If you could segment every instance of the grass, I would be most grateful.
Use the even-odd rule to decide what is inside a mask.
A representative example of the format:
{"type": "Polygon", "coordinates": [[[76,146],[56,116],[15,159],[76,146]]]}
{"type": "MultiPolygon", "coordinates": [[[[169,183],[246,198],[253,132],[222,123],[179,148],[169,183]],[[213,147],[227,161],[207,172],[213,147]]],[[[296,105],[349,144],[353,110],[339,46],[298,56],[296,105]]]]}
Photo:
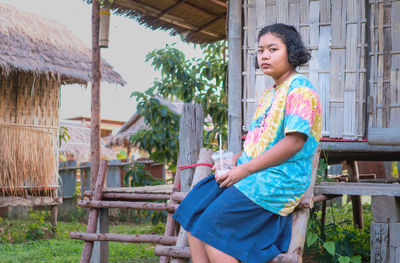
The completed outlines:
{"type": "MultiPolygon", "coordinates": [[[[33,219],[23,220],[14,220],[0,219],[0,263],[17,263],[21,262],[38,263],[58,263],[79,262],[83,245],[83,241],[69,239],[68,232],[85,232],[86,224],[77,222],[58,222],[57,228],[53,234],[49,225],[40,216],[33,219]],[[30,238],[36,237],[31,233],[40,233],[43,229],[43,237],[36,240],[29,241],[30,238]],[[37,229],[39,232],[32,231],[37,229]]],[[[130,243],[110,242],[109,245],[110,262],[127,263],[148,263],[159,262],[159,258],[155,256],[153,250],[155,245],[151,244],[136,244],[130,243]]],[[[150,224],[116,224],[110,225],[110,233],[132,234],[143,233],[162,233],[163,229],[160,225],[154,226],[150,224]]]]}

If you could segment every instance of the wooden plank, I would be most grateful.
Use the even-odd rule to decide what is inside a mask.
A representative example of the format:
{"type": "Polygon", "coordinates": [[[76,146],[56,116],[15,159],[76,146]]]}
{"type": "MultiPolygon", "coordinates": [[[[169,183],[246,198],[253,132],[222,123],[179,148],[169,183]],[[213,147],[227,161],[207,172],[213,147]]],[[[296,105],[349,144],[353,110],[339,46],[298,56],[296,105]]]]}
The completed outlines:
{"type": "Polygon", "coordinates": [[[389,226],[390,237],[389,238],[390,249],[389,253],[390,255],[389,259],[389,263],[396,263],[400,262],[400,223],[390,223],[389,226]]]}
{"type": "Polygon", "coordinates": [[[371,201],[371,208],[373,217],[373,221],[376,223],[395,223],[400,222],[400,198],[396,197],[386,196],[372,196],[371,201]]]}
{"type": "Polygon", "coordinates": [[[400,196],[400,185],[381,184],[367,183],[321,183],[320,185],[316,185],[314,192],[316,194],[338,194],[359,195],[382,196],[400,196]]]}
{"type": "Polygon", "coordinates": [[[369,128],[368,131],[368,143],[372,145],[393,145],[400,146],[400,128],[369,128]]]}
{"type": "Polygon", "coordinates": [[[108,187],[104,189],[104,193],[133,193],[154,194],[171,194],[173,190],[173,185],[153,185],[153,186],[133,187],[114,188],[110,188],[108,187]]]}
{"type": "Polygon", "coordinates": [[[61,205],[62,203],[62,198],[60,197],[33,197],[29,198],[17,197],[0,197],[0,207],[19,206],[29,206],[33,207],[38,206],[44,206],[61,205]]]}
{"type": "Polygon", "coordinates": [[[382,102],[382,128],[388,128],[390,121],[390,105],[391,101],[390,94],[390,82],[386,81],[390,79],[391,71],[391,53],[392,47],[391,36],[392,38],[391,29],[391,0],[384,0],[384,10],[383,17],[384,15],[383,21],[384,25],[383,32],[383,76],[382,97],[383,95],[382,102]]]}
{"type": "Polygon", "coordinates": [[[388,262],[388,243],[387,245],[389,235],[389,231],[388,224],[384,223],[371,223],[370,227],[370,231],[371,253],[371,263],[381,263],[388,262]]]}

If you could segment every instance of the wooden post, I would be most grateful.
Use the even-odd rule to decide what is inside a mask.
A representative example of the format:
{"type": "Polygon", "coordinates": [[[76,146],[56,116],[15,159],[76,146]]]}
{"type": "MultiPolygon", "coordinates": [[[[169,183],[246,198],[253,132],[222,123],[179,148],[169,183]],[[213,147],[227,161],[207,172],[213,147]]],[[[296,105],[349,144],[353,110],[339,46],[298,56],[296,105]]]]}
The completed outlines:
{"type": "Polygon", "coordinates": [[[91,74],[92,72],[91,81],[92,85],[91,94],[91,138],[90,142],[91,148],[90,170],[91,178],[90,182],[91,184],[91,189],[93,189],[96,182],[96,177],[98,173],[99,168],[100,156],[100,83],[101,79],[100,66],[100,59],[99,36],[99,23],[100,9],[98,0],[93,0],[92,3],[92,61],[91,74]]]}
{"type": "MultiPolygon", "coordinates": [[[[173,214],[172,213],[168,213],[167,218],[165,231],[164,236],[174,236],[174,234],[178,224],[173,218],[173,214]]],[[[178,191],[178,186],[180,182],[180,170],[178,169],[177,168],[174,180],[173,189],[173,193],[177,191],[178,191]]],[[[160,263],[168,263],[170,259],[169,257],[165,256],[160,256],[160,263]]],[[[172,199],[172,193],[169,200],[169,203],[173,204],[177,204],[177,202],[172,199]]],[[[177,165],[178,167],[179,165],[179,160],[178,158],[177,165]]]]}
{"type": "MultiPolygon", "coordinates": [[[[310,208],[298,208],[293,212],[293,216],[292,235],[287,255],[288,254],[298,255],[298,259],[301,263],[301,257],[303,250],[305,240],[310,208]]],[[[310,184],[305,193],[303,199],[306,200],[312,200],[312,199],[318,166],[320,153],[320,148],[318,148],[314,156],[312,163],[312,171],[311,180],[310,184]]],[[[281,255],[276,258],[276,259],[283,256],[281,255]]],[[[277,262],[282,262],[278,260],[277,262]]]]}
{"type": "MultiPolygon", "coordinates": [[[[203,129],[204,121],[204,115],[202,107],[198,104],[185,103],[183,107],[182,113],[180,121],[179,142],[179,148],[180,152],[179,154],[180,166],[195,164],[199,155],[199,151],[202,146],[203,129]]],[[[181,185],[181,192],[189,192],[192,181],[193,174],[195,169],[194,168],[191,168],[180,171],[181,185]]]]}
{"type": "MultiPolygon", "coordinates": [[[[357,228],[363,229],[364,227],[363,216],[362,207],[361,196],[351,196],[353,213],[353,220],[354,226],[359,227],[357,228]]],[[[349,180],[351,182],[359,182],[359,173],[357,161],[349,161],[348,160],[347,165],[349,180]]]]}
{"type": "Polygon", "coordinates": [[[57,205],[53,205],[52,207],[51,205],[51,210],[50,219],[51,225],[54,227],[56,227],[57,223],[58,210],[58,206],[57,205]]]}
{"type": "MultiPolygon", "coordinates": [[[[106,177],[107,171],[108,166],[107,161],[102,161],[100,167],[95,187],[93,196],[93,200],[101,200],[106,177]]],[[[96,233],[97,227],[97,222],[99,213],[99,209],[92,209],[94,208],[90,209],[88,222],[87,229],[87,233],[96,233]]],[[[91,258],[93,247],[94,242],[85,242],[84,245],[80,262],[83,263],[89,263],[91,258]]]]}
{"type": "MultiPolygon", "coordinates": [[[[211,168],[207,166],[198,166],[196,168],[191,187],[190,189],[192,189],[197,183],[211,174],[211,168]]],[[[181,227],[175,247],[177,249],[183,249],[187,247],[188,247],[188,235],[186,231],[182,228],[181,227]]],[[[199,154],[198,163],[212,163],[211,154],[212,156],[212,150],[204,148],[202,148],[199,154]]],[[[174,258],[170,261],[173,263],[187,262],[187,259],[182,259],[174,258]]]]}
{"type": "MultiPolygon", "coordinates": [[[[108,233],[109,229],[109,209],[105,208],[104,209],[100,209],[99,224],[98,232],[101,233],[108,233]]],[[[100,259],[99,263],[108,263],[109,261],[109,242],[107,241],[100,241],[99,252],[100,259]]]]}

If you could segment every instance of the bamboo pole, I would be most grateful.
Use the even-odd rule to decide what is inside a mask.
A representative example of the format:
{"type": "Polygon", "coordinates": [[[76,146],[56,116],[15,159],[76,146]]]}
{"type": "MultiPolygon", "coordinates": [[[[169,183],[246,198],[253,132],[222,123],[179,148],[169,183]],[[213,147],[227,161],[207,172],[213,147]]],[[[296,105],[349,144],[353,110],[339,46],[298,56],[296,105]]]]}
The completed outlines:
{"type": "Polygon", "coordinates": [[[103,233],[89,233],[71,232],[69,235],[71,239],[76,239],[93,242],[96,241],[112,241],[117,242],[140,243],[154,243],[166,245],[175,245],[176,243],[177,237],[171,236],[165,236],[145,234],[141,235],[127,235],[123,234],[103,233]]]}
{"type": "Polygon", "coordinates": [[[91,151],[90,168],[91,180],[90,178],[91,189],[93,189],[96,182],[96,177],[98,173],[99,168],[100,156],[100,83],[101,79],[100,66],[100,59],[99,36],[99,15],[100,9],[98,0],[93,0],[92,3],[92,61],[91,74],[92,72],[91,81],[92,85],[91,92],[91,141],[90,139],[91,151]]]}
{"type": "Polygon", "coordinates": [[[242,24],[241,1],[237,0],[231,0],[229,1],[228,33],[228,52],[230,57],[228,67],[228,145],[228,149],[233,152],[236,153],[241,151],[241,131],[242,127],[241,118],[241,108],[242,90],[241,86],[242,80],[242,42],[241,38],[242,30],[242,24]]]}
{"type": "MultiPolygon", "coordinates": [[[[100,167],[94,191],[93,200],[100,200],[101,198],[106,178],[108,167],[108,161],[102,161],[100,167]]],[[[89,216],[87,228],[87,233],[96,233],[98,217],[99,213],[99,209],[90,209],[89,216]]],[[[86,241],[84,245],[80,262],[83,263],[89,263],[92,255],[93,248],[94,242],[86,241]]]]}
{"type": "Polygon", "coordinates": [[[97,208],[116,208],[127,209],[150,210],[155,210],[168,211],[173,213],[176,209],[178,206],[177,204],[159,203],[140,202],[118,201],[102,201],[98,200],[88,201],[83,200],[79,201],[78,202],[78,206],[82,207],[97,208]]]}

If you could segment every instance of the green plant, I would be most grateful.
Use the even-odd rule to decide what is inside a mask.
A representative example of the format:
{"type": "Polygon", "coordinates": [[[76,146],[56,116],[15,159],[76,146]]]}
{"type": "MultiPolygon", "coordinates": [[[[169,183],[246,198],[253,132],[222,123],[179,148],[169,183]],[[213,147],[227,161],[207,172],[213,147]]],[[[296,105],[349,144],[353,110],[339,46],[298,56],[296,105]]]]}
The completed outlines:
{"type": "Polygon", "coordinates": [[[310,215],[310,219],[308,223],[307,230],[305,253],[313,254],[319,262],[360,263],[369,261],[369,224],[372,219],[370,205],[366,204],[363,206],[364,210],[364,218],[366,227],[363,229],[354,228],[351,220],[352,216],[352,211],[351,204],[347,204],[342,208],[338,208],[333,205],[327,208],[327,213],[331,216],[327,224],[324,226],[318,218],[322,213],[316,208],[312,208],[310,215]]]}
{"type": "Polygon", "coordinates": [[[179,123],[180,116],[160,103],[158,95],[165,99],[180,100],[186,103],[199,103],[203,108],[205,116],[210,116],[212,123],[205,123],[204,145],[212,148],[217,135],[222,134],[224,143],[227,139],[227,101],[226,78],[227,61],[226,56],[226,41],[221,41],[206,45],[199,45],[203,52],[203,58],[187,60],[182,52],[172,46],[168,45],[164,48],[150,52],[146,57],[146,61],[150,61],[152,66],[161,73],[161,78],[154,81],[152,86],[144,92],[133,92],[130,97],[136,97],[137,103],[137,112],[143,117],[148,129],[139,131],[130,138],[134,145],[148,152],[151,160],[166,163],[171,171],[175,171],[178,151],[179,123]]]}
{"type": "Polygon", "coordinates": [[[59,148],[63,142],[66,143],[68,139],[69,141],[70,139],[70,135],[68,133],[68,128],[64,126],[60,126],[59,129],[59,148]]]}

